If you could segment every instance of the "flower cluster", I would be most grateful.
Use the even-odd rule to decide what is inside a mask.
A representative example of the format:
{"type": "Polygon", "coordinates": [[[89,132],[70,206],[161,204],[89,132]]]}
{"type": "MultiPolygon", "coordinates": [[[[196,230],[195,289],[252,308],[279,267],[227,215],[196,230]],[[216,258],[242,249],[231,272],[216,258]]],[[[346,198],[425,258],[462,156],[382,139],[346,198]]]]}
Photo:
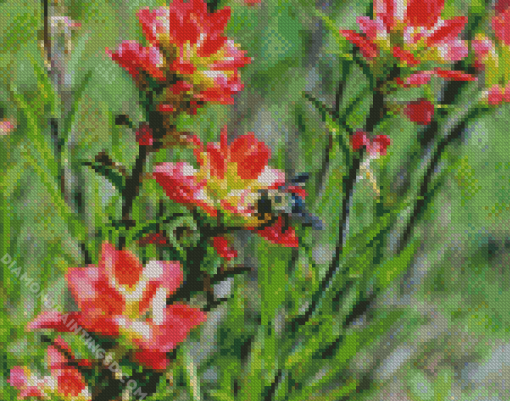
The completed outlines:
{"type": "Polygon", "coordinates": [[[492,26],[495,36],[494,40],[489,39],[486,35],[478,34],[473,42],[473,47],[476,59],[475,58],[476,67],[485,71],[485,86],[488,88],[482,94],[482,102],[492,106],[497,106],[505,102],[510,102],[510,71],[508,67],[510,60],[510,8],[506,8],[504,11],[495,16],[492,20],[492,26]]]}
{"type": "Polygon", "coordinates": [[[163,86],[163,93],[158,99],[157,110],[163,113],[173,114],[185,111],[192,114],[206,102],[214,102],[222,104],[231,104],[233,100],[232,96],[243,89],[238,69],[249,63],[251,59],[234,42],[222,34],[230,18],[230,8],[224,8],[214,13],[208,12],[206,3],[202,0],[174,0],[169,7],[161,7],[151,11],[147,8],[139,10],[137,15],[149,46],[145,47],[134,41],[123,41],[115,52],[107,51],[111,58],[128,71],[141,88],[145,88],[150,77],[163,86]]]}
{"type": "Polygon", "coordinates": [[[351,30],[340,30],[341,34],[358,47],[365,58],[371,60],[381,55],[381,51],[390,55],[402,66],[417,66],[424,62],[432,61],[447,62],[457,61],[467,56],[468,48],[467,42],[458,38],[467,21],[467,17],[456,17],[446,20],[441,19],[441,14],[444,7],[444,0],[435,0],[431,1],[413,0],[403,3],[397,0],[374,0],[374,19],[362,16],[356,18],[363,35],[351,30]]]}
{"type": "Polygon", "coordinates": [[[28,330],[41,329],[52,329],[62,332],[70,332],[75,330],[78,325],[89,332],[104,336],[123,337],[135,350],[132,359],[151,369],[165,369],[168,362],[166,354],[186,338],[190,330],[204,321],[206,316],[201,310],[180,304],[166,305],[166,298],[178,289],[184,277],[179,262],[151,261],[144,267],[130,251],[116,249],[110,244],[104,242],[98,266],[92,265],[85,268],[71,268],[67,275],[68,285],[80,311],[65,314],[55,311],[47,311],[36,317],[28,326],[28,330]]]}

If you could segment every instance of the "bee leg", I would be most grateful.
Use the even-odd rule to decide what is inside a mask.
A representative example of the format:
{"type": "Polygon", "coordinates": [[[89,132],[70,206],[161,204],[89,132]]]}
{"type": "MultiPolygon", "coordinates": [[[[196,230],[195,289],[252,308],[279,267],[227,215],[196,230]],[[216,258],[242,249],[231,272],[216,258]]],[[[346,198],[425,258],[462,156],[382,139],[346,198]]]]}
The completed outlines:
{"type": "Polygon", "coordinates": [[[215,301],[213,288],[211,286],[210,278],[209,274],[204,272],[203,275],[203,289],[206,294],[207,300],[207,304],[210,305],[214,303],[215,301]]]}

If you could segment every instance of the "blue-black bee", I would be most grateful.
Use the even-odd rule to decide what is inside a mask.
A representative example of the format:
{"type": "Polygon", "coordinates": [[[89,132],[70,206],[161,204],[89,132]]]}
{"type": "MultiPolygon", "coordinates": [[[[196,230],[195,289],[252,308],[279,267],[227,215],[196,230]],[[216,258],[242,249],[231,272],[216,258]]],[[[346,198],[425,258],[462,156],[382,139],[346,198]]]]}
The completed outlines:
{"type": "Polygon", "coordinates": [[[308,211],[306,207],[304,198],[297,193],[293,191],[291,187],[303,185],[309,178],[309,173],[300,173],[289,180],[285,185],[281,186],[277,189],[259,190],[260,197],[257,201],[256,209],[258,218],[262,223],[258,228],[263,229],[275,223],[280,215],[284,223],[282,229],[283,234],[290,226],[292,220],[304,226],[309,226],[316,230],[323,230],[323,221],[308,211]]]}

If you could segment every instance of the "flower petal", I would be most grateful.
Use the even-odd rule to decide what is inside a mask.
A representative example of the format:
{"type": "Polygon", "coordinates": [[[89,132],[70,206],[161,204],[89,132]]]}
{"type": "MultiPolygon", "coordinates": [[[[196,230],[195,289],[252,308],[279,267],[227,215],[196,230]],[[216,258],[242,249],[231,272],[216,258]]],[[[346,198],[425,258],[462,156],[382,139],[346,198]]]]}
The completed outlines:
{"type": "Polygon", "coordinates": [[[410,121],[414,122],[420,125],[428,125],[431,121],[434,115],[434,105],[429,101],[424,99],[420,99],[408,103],[404,110],[404,114],[408,117],[410,121]]]}
{"type": "Polygon", "coordinates": [[[279,216],[277,222],[271,226],[265,228],[261,230],[257,230],[257,234],[273,243],[288,247],[298,247],[299,245],[298,239],[295,234],[295,231],[293,227],[286,227],[284,231],[284,224],[282,216],[279,216]]]}
{"type": "Polygon", "coordinates": [[[264,143],[257,140],[252,133],[236,138],[229,148],[230,153],[229,162],[233,162],[237,163],[237,175],[242,179],[257,179],[266,166],[270,158],[271,153],[269,148],[264,143]]]}
{"type": "Polygon", "coordinates": [[[214,237],[213,240],[213,245],[217,252],[219,256],[223,258],[227,261],[232,260],[230,259],[235,258],[238,256],[238,252],[232,247],[229,246],[229,242],[228,241],[225,237],[220,236],[218,237],[214,237]]]}
{"type": "Polygon", "coordinates": [[[405,18],[407,23],[415,27],[421,27],[432,28],[436,23],[440,17],[444,6],[444,0],[408,0],[405,18]]]}
{"type": "Polygon", "coordinates": [[[187,205],[200,207],[211,216],[217,216],[217,210],[207,200],[203,200],[203,189],[206,184],[205,182],[198,182],[196,176],[197,171],[189,164],[185,162],[179,162],[175,163],[162,163],[157,165],[154,169],[153,177],[164,190],[167,196],[174,201],[180,203],[187,205]]]}

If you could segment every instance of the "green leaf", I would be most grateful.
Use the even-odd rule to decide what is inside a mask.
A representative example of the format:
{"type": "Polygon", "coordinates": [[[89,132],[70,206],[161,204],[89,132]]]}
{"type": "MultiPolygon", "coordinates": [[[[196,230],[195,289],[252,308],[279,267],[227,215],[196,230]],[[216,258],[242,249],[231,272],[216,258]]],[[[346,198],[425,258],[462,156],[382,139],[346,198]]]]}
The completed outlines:
{"type": "MultiPolygon", "coordinates": [[[[335,26],[335,23],[326,15],[317,9],[315,8],[312,10],[315,12],[316,16],[320,17],[323,21],[325,26],[330,32],[333,36],[338,44],[339,48],[344,48],[347,41],[339,32],[339,28],[335,26]]],[[[346,54],[341,57],[352,60],[352,55],[346,54]]]]}
{"type": "MultiPolygon", "coordinates": [[[[296,64],[300,61],[302,56],[301,51],[302,47],[302,43],[299,32],[302,26],[300,22],[292,14],[291,6],[286,5],[278,7],[270,12],[271,18],[267,27],[261,35],[261,43],[260,60],[258,60],[258,65],[260,70],[269,70],[275,68],[281,63],[287,65],[292,64],[296,64]]],[[[287,67],[279,69],[282,74],[286,71],[287,67]]]]}
{"type": "MultiPolygon", "coordinates": [[[[58,212],[67,224],[73,237],[82,242],[86,230],[75,214],[67,204],[62,197],[57,182],[58,177],[56,164],[54,160],[53,154],[46,141],[42,136],[38,126],[36,118],[21,95],[13,87],[11,94],[20,111],[25,114],[27,122],[27,136],[31,142],[24,147],[23,157],[28,161],[35,172],[48,192],[51,200],[58,212]]],[[[81,262],[75,260],[76,265],[81,262]]]]}
{"type": "MultiPolygon", "coordinates": [[[[71,84],[70,82],[71,87],[74,87],[76,79],[77,73],[81,70],[80,65],[82,61],[84,52],[88,41],[91,35],[87,33],[77,38],[73,43],[73,48],[67,68],[68,71],[72,71],[71,76],[71,84]]],[[[80,91],[81,83],[77,90],[80,91]]]]}
{"type": "Polygon", "coordinates": [[[17,16],[6,29],[3,34],[3,39],[0,45],[0,53],[8,52],[15,53],[19,50],[22,45],[33,39],[36,35],[36,31],[39,24],[38,15],[33,13],[25,13],[17,16]]]}
{"type": "Polygon", "coordinates": [[[345,155],[349,158],[350,156],[350,142],[348,136],[345,135],[344,130],[350,133],[354,131],[347,122],[339,120],[335,115],[335,112],[333,111],[327,106],[310,94],[304,92],[304,97],[308,100],[314,105],[321,115],[323,121],[327,126],[330,131],[339,137],[340,144],[345,155]],[[342,125],[342,129],[340,128],[342,125]]]}
{"type": "Polygon", "coordinates": [[[92,75],[92,70],[89,70],[74,93],[74,99],[70,109],[64,120],[63,127],[59,141],[62,149],[67,142],[68,138],[74,122],[83,93],[87,86],[92,75]]]}
{"type": "Polygon", "coordinates": [[[412,369],[409,373],[407,379],[407,383],[409,390],[411,396],[414,401],[434,401],[434,390],[432,384],[423,371],[416,369],[412,369]]]}
{"type": "Polygon", "coordinates": [[[59,98],[55,91],[54,92],[53,86],[47,74],[43,68],[39,65],[37,61],[28,54],[28,56],[31,60],[37,78],[38,84],[37,83],[39,97],[42,98],[43,102],[51,105],[51,113],[53,117],[59,117],[59,98]]]}
{"type": "Polygon", "coordinates": [[[112,167],[106,166],[100,163],[94,162],[82,162],[82,164],[91,167],[95,172],[104,177],[115,186],[120,194],[124,193],[125,182],[125,178],[119,173],[115,171],[112,167]]]}
{"type": "Polygon", "coordinates": [[[383,263],[377,267],[373,275],[376,281],[376,285],[380,291],[384,291],[394,280],[407,270],[421,242],[420,238],[416,238],[397,256],[388,259],[383,263]]]}
{"type": "Polygon", "coordinates": [[[200,384],[200,380],[197,373],[197,369],[191,354],[191,350],[189,345],[185,343],[181,347],[183,357],[184,365],[184,371],[186,383],[187,388],[192,401],[199,401],[202,399],[201,395],[200,384]]]}

